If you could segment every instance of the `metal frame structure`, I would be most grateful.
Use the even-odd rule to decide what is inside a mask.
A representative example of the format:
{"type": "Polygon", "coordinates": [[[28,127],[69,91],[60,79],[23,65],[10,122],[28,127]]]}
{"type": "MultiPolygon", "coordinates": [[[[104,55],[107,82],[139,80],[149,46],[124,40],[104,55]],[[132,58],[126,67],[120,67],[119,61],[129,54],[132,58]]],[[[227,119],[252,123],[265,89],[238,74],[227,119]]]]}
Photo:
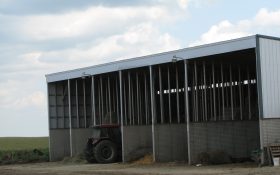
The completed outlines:
{"type": "MultiPolygon", "coordinates": [[[[122,157],[126,156],[126,152],[124,145],[126,127],[134,127],[151,126],[151,137],[154,162],[158,160],[158,142],[162,134],[159,128],[163,126],[169,127],[183,125],[186,131],[177,131],[173,133],[176,138],[176,132],[186,132],[187,146],[186,144],[187,154],[186,159],[190,164],[194,158],[192,154],[192,139],[193,135],[192,130],[195,123],[203,123],[231,121],[259,121],[263,115],[261,84],[259,38],[273,38],[257,35],[189,48],[158,54],[141,57],[94,66],[46,75],[48,86],[49,118],[49,124],[50,130],[59,129],[69,129],[70,156],[74,155],[74,141],[72,137],[76,130],[81,128],[88,129],[91,125],[120,124],[122,135],[123,153],[122,157]]],[[[260,126],[260,144],[263,148],[263,131],[260,126]]],[[[142,133],[137,133],[139,137],[142,133]]],[[[160,141],[167,142],[165,139],[160,141]]]]}

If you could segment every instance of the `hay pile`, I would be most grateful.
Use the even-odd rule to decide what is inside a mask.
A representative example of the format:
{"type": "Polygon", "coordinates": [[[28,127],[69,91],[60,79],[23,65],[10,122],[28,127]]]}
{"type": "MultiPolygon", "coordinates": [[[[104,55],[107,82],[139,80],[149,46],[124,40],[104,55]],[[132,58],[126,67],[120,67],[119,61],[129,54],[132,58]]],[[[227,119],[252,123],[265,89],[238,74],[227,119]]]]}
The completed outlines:
{"type": "Polygon", "coordinates": [[[146,155],[132,162],[133,164],[142,165],[148,165],[153,163],[153,155],[151,154],[146,154],[146,155]]]}

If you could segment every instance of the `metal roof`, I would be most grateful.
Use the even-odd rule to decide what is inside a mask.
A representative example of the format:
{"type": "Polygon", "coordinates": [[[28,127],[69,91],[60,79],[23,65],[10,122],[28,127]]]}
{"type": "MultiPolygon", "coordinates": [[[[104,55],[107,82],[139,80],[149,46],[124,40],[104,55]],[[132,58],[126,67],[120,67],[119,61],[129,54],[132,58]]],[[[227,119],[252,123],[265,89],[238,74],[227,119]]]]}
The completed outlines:
{"type": "Polygon", "coordinates": [[[256,37],[259,35],[254,35],[252,36],[244,37],[225,41],[208,44],[192,47],[161,53],[139,57],[123,60],[111,62],[103,64],[66,71],[55,73],[50,74],[46,75],[47,82],[52,82],[70,79],[77,78],[84,76],[84,74],[89,75],[93,75],[110,72],[140,67],[158,64],[170,62],[172,61],[174,55],[181,58],[186,59],[190,59],[200,57],[207,56],[229,52],[247,49],[254,48],[256,47],[256,37]]]}

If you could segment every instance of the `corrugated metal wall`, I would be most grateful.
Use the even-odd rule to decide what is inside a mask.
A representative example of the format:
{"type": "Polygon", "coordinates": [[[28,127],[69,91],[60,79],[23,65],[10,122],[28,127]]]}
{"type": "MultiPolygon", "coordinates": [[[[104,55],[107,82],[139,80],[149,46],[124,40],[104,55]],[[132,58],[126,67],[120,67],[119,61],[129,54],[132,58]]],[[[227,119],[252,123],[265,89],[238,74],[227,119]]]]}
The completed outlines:
{"type": "Polygon", "coordinates": [[[266,38],[260,38],[259,41],[259,54],[260,58],[261,76],[262,92],[261,90],[262,96],[262,102],[263,118],[280,118],[280,41],[266,38]]]}

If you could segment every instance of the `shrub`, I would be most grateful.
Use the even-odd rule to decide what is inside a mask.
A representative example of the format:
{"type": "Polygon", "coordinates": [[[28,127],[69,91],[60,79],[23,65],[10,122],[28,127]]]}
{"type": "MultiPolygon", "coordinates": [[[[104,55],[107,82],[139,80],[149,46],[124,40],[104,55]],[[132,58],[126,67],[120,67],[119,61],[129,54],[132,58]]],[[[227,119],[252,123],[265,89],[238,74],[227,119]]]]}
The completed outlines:
{"type": "Polygon", "coordinates": [[[43,149],[39,149],[27,150],[16,150],[0,151],[0,164],[5,164],[20,163],[39,162],[45,162],[49,160],[49,152],[47,148],[43,149]]]}

